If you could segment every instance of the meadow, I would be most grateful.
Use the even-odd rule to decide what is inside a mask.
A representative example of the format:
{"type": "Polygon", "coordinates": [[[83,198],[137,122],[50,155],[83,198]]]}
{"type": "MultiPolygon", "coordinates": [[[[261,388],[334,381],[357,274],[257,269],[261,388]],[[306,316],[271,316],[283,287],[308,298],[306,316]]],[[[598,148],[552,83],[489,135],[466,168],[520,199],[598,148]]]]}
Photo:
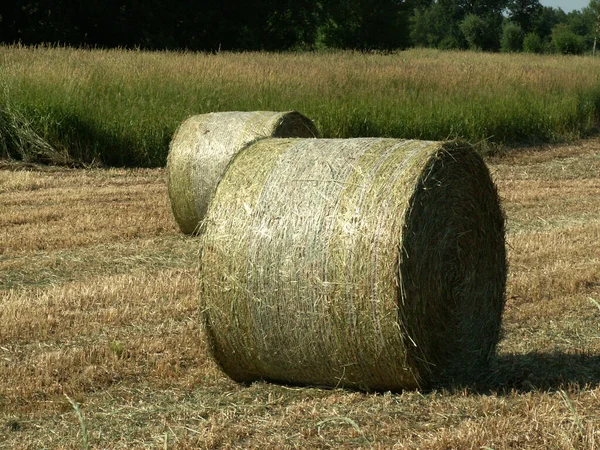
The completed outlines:
{"type": "Polygon", "coordinates": [[[170,139],[179,123],[190,115],[214,111],[257,110],[298,110],[315,121],[324,137],[378,136],[437,140],[460,137],[488,152],[501,146],[530,145],[549,142],[563,142],[587,136],[597,130],[597,120],[600,110],[600,61],[589,57],[551,56],[413,50],[389,54],[348,52],[318,53],[226,53],[208,54],[111,50],[78,50],[69,48],[2,46],[0,50],[0,128],[5,136],[0,145],[0,155],[72,165],[103,165],[127,167],[159,167],[164,165],[170,139]],[[30,130],[29,135],[9,139],[13,128],[30,130]],[[41,138],[50,148],[30,143],[31,135],[41,138]]]}
{"type": "Polygon", "coordinates": [[[532,56],[415,50],[387,55],[354,53],[290,54],[204,54],[0,47],[0,384],[0,449],[254,448],[259,449],[329,448],[422,449],[600,449],[600,139],[595,135],[600,105],[600,63],[589,57],[532,56]],[[470,140],[485,154],[506,213],[509,272],[502,338],[488,378],[480,384],[445,389],[371,393],[258,383],[240,386],[223,375],[209,357],[200,327],[198,304],[198,238],[181,235],[170,212],[164,165],[168,144],[177,125],[189,115],[212,110],[298,110],[313,119],[326,137],[387,136],[439,139],[458,137],[470,140]]]}
{"type": "Polygon", "coordinates": [[[487,159],[507,213],[507,245],[510,268],[502,338],[488,383],[447,390],[370,393],[262,384],[238,385],[224,376],[210,359],[200,330],[197,291],[198,239],[180,234],[170,214],[165,169],[72,169],[3,162],[0,175],[0,449],[86,448],[80,421],[69,399],[80,406],[89,448],[108,449],[131,448],[257,448],[496,449],[599,448],[600,442],[600,138],[567,145],[537,147],[487,159]]]}

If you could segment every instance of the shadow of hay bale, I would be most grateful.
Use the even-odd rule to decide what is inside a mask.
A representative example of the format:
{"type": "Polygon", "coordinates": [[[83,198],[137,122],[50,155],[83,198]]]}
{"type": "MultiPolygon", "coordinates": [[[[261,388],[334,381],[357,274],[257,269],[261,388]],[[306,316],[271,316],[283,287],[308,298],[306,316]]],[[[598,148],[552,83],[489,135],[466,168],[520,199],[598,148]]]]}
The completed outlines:
{"type": "Polygon", "coordinates": [[[263,138],[272,137],[301,137],[305,138],[318,137],[319,133],[312,121],[298,112],[276,112],[256,111],[254,112],[221,112],[192,116],[182,123],[174,135],[170,146],[167,163],[169,194],[174,217],[182,232],[188,234],[196,234],[217,186],[228,165],[238,152],[251,143],[263,138]]]}
{"type": "Polygon", "coordinates": [[[482,159],[465,143],[412,141],[373,138],[369,139],[263,139],[249,145],[230,162],[208,208],[202,237],[200,292],[203,320],[212,355],[226,374],[236,381],[268,380],[292,384],[343,387],[368,390],[399,390],[443,384],[464,383],[485,376],[499,338],[507,271],[504,236],[504,219],[494,184],[482,159]]]}
{"type": "Polygon", "coordinates": [[[557,390],[575,386],[592,388],[600,386],[600,356],[581,353],[566,353],[557,351],[550,353],[533,352],[524,354],[507,354],[501,355],[493,362],[493,369],[487,380],[478,386],[479,390],[485,391],[506,392],[516,391],[521,392],[527,392],[539,390],[557,390]]]}

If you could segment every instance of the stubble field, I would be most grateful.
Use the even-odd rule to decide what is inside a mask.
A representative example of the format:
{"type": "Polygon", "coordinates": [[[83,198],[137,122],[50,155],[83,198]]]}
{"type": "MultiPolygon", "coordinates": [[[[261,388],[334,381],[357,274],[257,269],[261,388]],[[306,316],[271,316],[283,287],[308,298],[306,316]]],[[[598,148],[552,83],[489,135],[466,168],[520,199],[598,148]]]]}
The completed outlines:
{"type": "Polygon", "coordinates": [[[84,448],[85,442],[77,415],[65,394],[81,406],[90,448],[380,448],[417,449],[600,448],[600,138],[569,145],[530,149],[487,160],[499,189],[507,217],[510,272],[502,338],[490,383],[448,391],[389,393],[367,393],[282,386],[260,383],[242,387],[228,380],[208,358],[199,325],[196,289],[198,240],[179,234],[169,209],[165,169],[82,169],[38,168],[5,162],[0,173],[0,448],[84,448]]]}

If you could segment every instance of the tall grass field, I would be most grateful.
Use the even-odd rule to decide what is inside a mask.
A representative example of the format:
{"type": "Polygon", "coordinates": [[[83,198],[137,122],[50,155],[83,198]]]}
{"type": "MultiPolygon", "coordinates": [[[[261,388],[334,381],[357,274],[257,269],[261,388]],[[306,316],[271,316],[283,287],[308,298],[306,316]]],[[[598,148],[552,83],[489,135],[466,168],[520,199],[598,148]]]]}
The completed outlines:
{"type": "Polygon", "coordinates": [[[53,152],[47,158],[76,163],[98,163],[114,166],[161,166],[165,164],[168,144],[178,124],[190,115],[224,110],[298,110],[314,120],[325,137],[379,136],[439,140],[449,138],[462,138],[486,148],[564,141],[585,136],[596,131],[600,107],[600,61],[589,57],[519,55],[413,50],[384,55],[352,52],[279,54],[267,53],[226,53],[210,54],[113,50],[80,50],[65,48],[2,46],[0,50],[0,132],[4,136],[0,143],[0,155],[21,159],[39,159],[39,149],[28,151],[27,135],[40,138],[51,146],[53,152]],[[14,137],[15,129],[26,130],[25,137],[14,137]]]}

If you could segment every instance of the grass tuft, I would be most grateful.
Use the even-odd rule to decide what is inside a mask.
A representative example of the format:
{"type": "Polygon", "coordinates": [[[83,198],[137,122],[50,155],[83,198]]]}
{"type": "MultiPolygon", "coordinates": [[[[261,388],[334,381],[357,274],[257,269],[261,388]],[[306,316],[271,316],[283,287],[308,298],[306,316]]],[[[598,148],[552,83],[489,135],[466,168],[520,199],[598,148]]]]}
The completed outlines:
{"type": "Polygon", "coordinates": [[[349,417],[340,416],[338,417],[333,417],[321,420],[317,423],[318,435],[321,436],[321,430],[326,424],[331,423],[340,422],[349,424],[350,426],[358,432],[368,446],[371,448],[373,447],[369,439],[365,435],[357,423],[349,417]]]}
{"type": "Polygon", "coordinates": [[[79,421],[80,426],[82,435],[82,443],[85,450],[90,450],[88,435],[86,426],[84,418],[80,408],[78,404],[65,393],[64,395],[72,406],[79,421]]]}
{"type": "Polygon", "coordinates": [[[44,163],[61,164],[63,165],[68,163],[68,155],[57,151],[34,130],[30,121],[22,114],[17,110],[8,104],[0,105],[0,159],[16,159],[28,163],[44,163]]]}

